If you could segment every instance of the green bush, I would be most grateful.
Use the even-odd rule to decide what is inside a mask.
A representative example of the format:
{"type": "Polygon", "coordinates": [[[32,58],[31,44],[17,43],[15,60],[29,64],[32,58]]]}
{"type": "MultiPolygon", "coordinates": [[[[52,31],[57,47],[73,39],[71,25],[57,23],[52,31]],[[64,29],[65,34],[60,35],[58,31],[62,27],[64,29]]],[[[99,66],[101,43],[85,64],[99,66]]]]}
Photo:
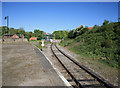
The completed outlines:
{"type": "MultiPolygon", "coordinates": [[[[79,34],[79,36],[76,36],[75,32],[80,28],[77,29],[76,27],[76,30],[71,30],[68,34],[68,38],[70,38],[64,41],[61,41],[61,43],[59,43],[65,47],[66,46],[71,46],[75,44],[75,43],[79,43],[78,45],[70,48],[70,50],[71,50],[79,54],[82,54],[93,57],[105,58],[109,58],[109,62],[113,65],[109,64],[114,67],[118,67],[118,61],[120,57],[119,54],[120,56],[120,36],[119,38],[120,34],[120,23],[115,22],[109,23],[107,22],[109,21],[105,21],[102,26],[94,26],[94,28],[90,31],[86,30],[83,34],[79,34]]],[[[81,28],[80,31],[82,31],[81,28]]]]}

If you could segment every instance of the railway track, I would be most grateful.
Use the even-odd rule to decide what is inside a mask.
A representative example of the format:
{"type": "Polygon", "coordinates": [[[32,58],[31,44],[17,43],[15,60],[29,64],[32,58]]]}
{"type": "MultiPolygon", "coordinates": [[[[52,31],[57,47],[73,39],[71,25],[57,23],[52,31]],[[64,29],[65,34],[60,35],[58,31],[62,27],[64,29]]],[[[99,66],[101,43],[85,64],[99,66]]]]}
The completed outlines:
{"type": "MultiPolygon", "coordinates": [[[[51,46],[51,50],[53,54],[57,59],[63,67],[65,69],[66,73],[67,74],[71,77],[72,81],[71,79],[72,82],[70,83],[74,83],[71,85],[76,88],[114,88],[114,86],[106,81],[102,78],[96,74],[92,72],[87,68],[85,66],[78,64],[80,63],[76,61],[60,50],[56,45],[57,44],[53,44],[52,42],[51,46]]],[[[67,80],[69,80],[68,78],[67,80]]]]}

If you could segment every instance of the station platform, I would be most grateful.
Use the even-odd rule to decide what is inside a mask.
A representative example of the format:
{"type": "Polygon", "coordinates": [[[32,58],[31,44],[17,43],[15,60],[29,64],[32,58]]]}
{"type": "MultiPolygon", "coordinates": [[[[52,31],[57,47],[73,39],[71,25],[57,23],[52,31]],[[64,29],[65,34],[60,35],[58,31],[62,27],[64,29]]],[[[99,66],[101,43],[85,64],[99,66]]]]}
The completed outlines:
{"type": "Polygon", "coordinates": [[[59,86],[57,87],[63,86],[65,87],[66,85],[54,69],[46,58],[37,47],[33,46],[32,44],[26,43],[18,43],[12,44],[13,43],[9,44],[4,44],[2,48],[2,56],[3,60],[2,71],[2,88],[9,86],[22,86],[24,88],[23,86],[36,86],[46,87],[59,86]]]}

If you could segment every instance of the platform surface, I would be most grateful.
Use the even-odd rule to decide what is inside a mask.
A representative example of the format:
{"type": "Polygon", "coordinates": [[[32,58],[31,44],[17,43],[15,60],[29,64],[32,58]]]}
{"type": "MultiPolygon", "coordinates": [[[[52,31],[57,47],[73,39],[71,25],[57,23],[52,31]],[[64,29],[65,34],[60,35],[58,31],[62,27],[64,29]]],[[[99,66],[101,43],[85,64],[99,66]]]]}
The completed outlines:
{"type": "Polygon", "coordinates": [[[2,72],[2,85],[5,86],[66,86],[66,85],[62,80],[46,58],[39,50],[39,49],[32,45],[28,43],[17,43],[13,44],[4,44],[2,47],[2,57],[3,61],[2,72]]]}

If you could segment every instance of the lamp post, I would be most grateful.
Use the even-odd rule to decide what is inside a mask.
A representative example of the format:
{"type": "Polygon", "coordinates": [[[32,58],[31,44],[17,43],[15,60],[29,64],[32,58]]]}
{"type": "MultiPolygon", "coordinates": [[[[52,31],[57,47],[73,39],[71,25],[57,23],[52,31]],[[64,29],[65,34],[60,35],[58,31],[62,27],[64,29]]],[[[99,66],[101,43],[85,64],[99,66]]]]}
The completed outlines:
{"type": "Polygon", "coordinates": [[[5,17],[5,18],[7,21],[7,29],[9,33],[9,16],[5,17]]]}

